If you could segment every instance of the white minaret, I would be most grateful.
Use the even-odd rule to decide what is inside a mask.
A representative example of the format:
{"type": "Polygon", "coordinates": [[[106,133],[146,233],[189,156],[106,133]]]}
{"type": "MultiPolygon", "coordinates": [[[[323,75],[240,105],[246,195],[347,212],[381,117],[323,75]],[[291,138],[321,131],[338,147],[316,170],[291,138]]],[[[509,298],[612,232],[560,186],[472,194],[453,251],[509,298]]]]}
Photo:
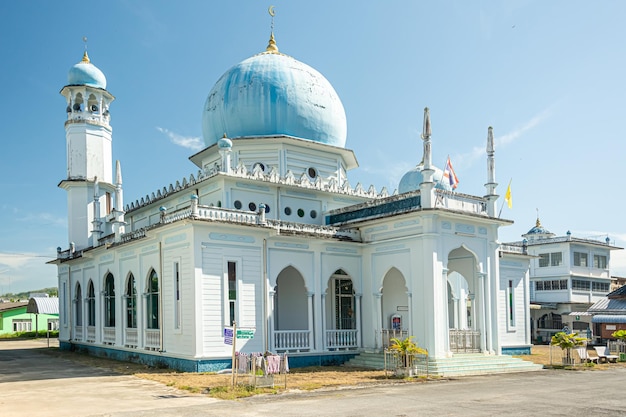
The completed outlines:
{"type": "Polygon", "coordinates": [[[91,63],[85,50],[82,60],[71,68],[68,75],[68,83],[60,92],[66,99],[67,120],[65,122],[67,158],[67,178],[59,182],[59,187],[67,190],[68,200],[68,222],[69,242],[74,242],[77,251],[96,244],[101,231],[98,223],[111,211],[111,197],[115,190],[112,175],[112,130],[110,124],[109,104],[115,99],[106,89],[106,79],[103,73],[91,63]]]}
{"type": "Polygon", "coordinates": [[[488,181],[485,185],[487,195],[484,197],[488,200],[487,207],[487,212],[489,216],[495,217],[497,205],[496,204],[498,197],[496,190],[497,185],[495,177],[495,148],[493,136],[493,129],[490,125],[488,129],[487,148],[486,146],[487,159],[488,181]]]}
{"type": "Polygon", "coordinates": [[[119,242],[122,234],[125,232],[125,227],[123,203],[123,195],[122,180],[121,165],[119,159],[116,162],[116,170],[115,193],[115,207],[113,210],[113,229],[115,236],[115,241],[119,242]]]}
{"type": "Polygon", "coordinates": [[[431,137],[431,128],[429,110],[427,106],[424,110],[423,132],[421,136],[423,140],[423,170],[422,168],[423,181],[420,185],[421,208],[433,208],[435,203],[434,190],[435,184],[433,180],[434,170],[432,166],[431,137]]]}

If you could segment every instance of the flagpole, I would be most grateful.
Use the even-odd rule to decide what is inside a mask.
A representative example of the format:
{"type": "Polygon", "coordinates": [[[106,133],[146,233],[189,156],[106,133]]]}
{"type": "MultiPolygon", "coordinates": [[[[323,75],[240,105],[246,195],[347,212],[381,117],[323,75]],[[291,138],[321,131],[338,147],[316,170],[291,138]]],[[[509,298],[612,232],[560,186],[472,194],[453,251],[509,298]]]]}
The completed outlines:
{"type": "MultiPolygon", "coordinates": [[[[504,204],[506,201],[506,192],[505,195],[505,199],[503,199],[501,207],[499,212],[498,217],[499,218],[501,217],[501,213],[503,209],[504,204]]],[[[512,183],[512,176],[509,182],[507,188],[507,192],[510,189],[511,181],[512,183]]]]}
{"type": "MultiPolygon", "coordinates": [[[[442,171],[442,175],[439,181],[438,182],[439,185],[442,185],[443,183],[445,171],[445,168],[447,163],[447,159],[446,158],[446,162],[444,164],[444,170],[442,171]]],[[[449,158],[449,154],[448,157],[446,157],[449,158]]],[[[445,191],[445,189],[442,190],[445,191]]]]}

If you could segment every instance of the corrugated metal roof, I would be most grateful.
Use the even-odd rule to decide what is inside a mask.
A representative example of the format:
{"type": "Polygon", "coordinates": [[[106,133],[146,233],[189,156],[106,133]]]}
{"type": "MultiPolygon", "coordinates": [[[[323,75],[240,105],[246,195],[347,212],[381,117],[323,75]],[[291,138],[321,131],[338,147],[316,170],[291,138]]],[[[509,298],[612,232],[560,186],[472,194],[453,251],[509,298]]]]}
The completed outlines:
{"type": "Polygon", "coordinates": [[[626,299],[613,299],[603,298],[591,306],[587,311],[594,313],[606,313],[610,312],[615,313],[622,313],[626,314],[626,299]]]}
{"type": "Polygon", "coordinates": [[[27,310],[28,313],[46,314],[59,314],[59,299],[56,297],[34,297],[29,300],[27,310]]]}
{"type": "Polygon", "coordinates": [[[608,297],[626,297],[626,285],[621,287],[620,287],[608,294],[608,297]]]}
{"type": "Polygon", "coordinates": [[[29,303],[25,302],[3,302],[1,303],[0,304],[0,311],[5,311],[25,306],[29,303]]]}
{"type": "Polygon", "coordinates": [[[592,323],[626,323],[626,315],[596,315],[592,317],[592,323]]]}

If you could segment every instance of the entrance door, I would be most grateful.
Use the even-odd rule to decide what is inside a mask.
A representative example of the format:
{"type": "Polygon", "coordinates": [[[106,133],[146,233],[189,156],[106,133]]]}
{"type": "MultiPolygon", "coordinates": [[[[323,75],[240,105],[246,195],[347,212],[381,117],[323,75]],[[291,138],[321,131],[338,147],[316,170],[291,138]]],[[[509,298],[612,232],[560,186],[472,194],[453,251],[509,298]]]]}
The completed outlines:
{"type": "Polygon", "coordinates": [[[335,281],[335,305],[336,329],[340,330],[343,329],[356,329],[356,324],[354,310],[354,298],[353,285],[351,279],[345,279],[337,278],[335,281]]]}

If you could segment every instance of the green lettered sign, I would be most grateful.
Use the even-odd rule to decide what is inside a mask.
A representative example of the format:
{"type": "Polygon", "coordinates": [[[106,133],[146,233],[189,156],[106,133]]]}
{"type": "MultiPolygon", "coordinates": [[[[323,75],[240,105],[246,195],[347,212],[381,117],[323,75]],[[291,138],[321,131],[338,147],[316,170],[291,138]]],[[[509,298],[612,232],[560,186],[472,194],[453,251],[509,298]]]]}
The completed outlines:
{"type": "Polygon", "coordinates": [[[237,339],[252,339],[254,336],[255,330],[253,329],[237,329],[236,336],[237,339]]]}

